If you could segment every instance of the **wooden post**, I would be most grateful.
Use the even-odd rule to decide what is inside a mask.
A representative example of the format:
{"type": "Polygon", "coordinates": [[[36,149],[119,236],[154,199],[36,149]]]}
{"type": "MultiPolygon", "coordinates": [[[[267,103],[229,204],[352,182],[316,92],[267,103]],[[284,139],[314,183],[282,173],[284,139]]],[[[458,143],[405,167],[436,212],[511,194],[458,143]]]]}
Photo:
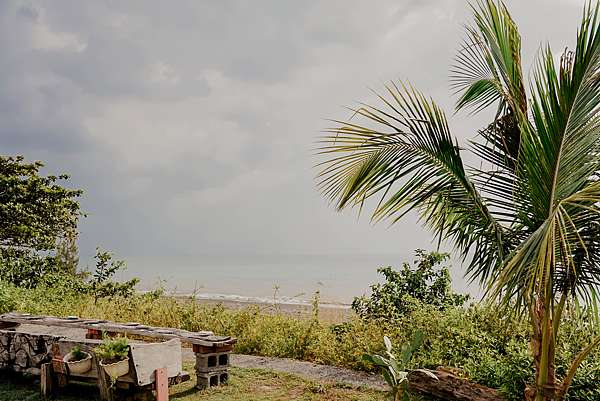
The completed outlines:
{"type": "Polygon", "coordinates": [[[56,389],[55,387],[53,370],[52,363],[45,363],[41,365],[40,373],[41,371],[40,385],[40,389],[42,398],[46,400],[50,398],[54,395],[56,389]]]}
{"type": "Polygon", "coordinates": [[[156,369],[155,374],[156,398],[156,401],[169,401],[169,394],[168,390],[169,386],[168,380],[167,369],[165,368],[156,369]]]}
{"type": "Polygon", "coordinates": [[[54,356],[52,360],[52,372],[55,379],[54,383],[55,383],[57,388],[65,387],[68,383],[67,369],[62,359],[61,355],[57,353],[54,356]]]}
{"type": "Polygon", "coordinates": [[[100,400],[103,401],[114,401],[114,397],[113,392],[111,386],[111,379],[106,373],[103,368],[100,364],[99,360],[94,354],[93,359],[97,370],[98,378],[97,386],[98,385],[100,400]]]}

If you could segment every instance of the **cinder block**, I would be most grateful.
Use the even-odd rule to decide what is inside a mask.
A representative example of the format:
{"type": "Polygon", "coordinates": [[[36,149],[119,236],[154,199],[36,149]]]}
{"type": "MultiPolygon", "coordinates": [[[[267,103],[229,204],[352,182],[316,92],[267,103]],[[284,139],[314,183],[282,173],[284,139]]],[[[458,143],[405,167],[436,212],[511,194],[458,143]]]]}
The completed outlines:
{"type": "Polygon", "coordinates": [[[218,370],[220,371],[215,371],[207,373],[197,373],[197,382],[196,387],[200,389],[204,389],[210,387],[222,385],[226,384],[228,380],[228,370],[218,370]]]}
{"type": "Polygon", "coordinates": [[[227,369],[229,367],[230,351],[225,353],[196,354],[196,361],[195,370],[200,373],[206,373],[214,371],[219,370],[227,369]]]}

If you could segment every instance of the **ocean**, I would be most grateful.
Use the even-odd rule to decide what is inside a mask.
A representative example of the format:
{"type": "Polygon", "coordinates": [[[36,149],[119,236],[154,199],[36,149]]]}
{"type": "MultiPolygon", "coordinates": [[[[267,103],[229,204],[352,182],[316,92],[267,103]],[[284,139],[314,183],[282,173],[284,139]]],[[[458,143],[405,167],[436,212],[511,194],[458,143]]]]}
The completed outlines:
{"type": "MultiPolygon", "coordinates": [[[[201,298],[220,299],[254,302],[268,302],[277,296],[278,302],[293,303],[307,303],[313,296],[315,291],[319,291],[322,302],[334,304],[349,304],[354,297],[368,293],[370,285],[382,280],[376,271],[379,266],[387,266],[400,267],[403,261],[412,261],[413,254],[366,255],[201,255],[193,257],[181,257],[162,260],[154,258],[140,259],[132,258],[126,259],[128,268],[123,278],[140,277],[140,290],[151,290],[162,284],[169,292],[180,294],[189,294],[194,293],[201,298]]],[[[454,291],[471,293],[477,295],[477,288],[467,284],[463,278],[460,269],[452,268],[454,291]]]]}

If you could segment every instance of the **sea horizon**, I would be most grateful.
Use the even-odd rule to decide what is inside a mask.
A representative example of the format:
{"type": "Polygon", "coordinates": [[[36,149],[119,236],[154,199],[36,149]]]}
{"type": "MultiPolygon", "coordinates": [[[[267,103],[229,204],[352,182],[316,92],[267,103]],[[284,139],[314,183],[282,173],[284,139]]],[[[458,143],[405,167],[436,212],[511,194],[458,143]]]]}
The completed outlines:
{"type": "MultiPolygon", "coordinates": [[[[143,291],[152,290],[161,287],[171,294],[183,296],[193,295],[206,299],[256,303],[271,303],[275,300],[280,303],[291,303],[308,304],[318,290],[321,302],[333,305],[349,305],[354,297],[369,294],[371,285],[380,282],[382,278],[377,272],[377,267],[390,266],[397,269],[402,266],[403,261],[413,262],[414,254],[410,252],[401,254],[357,254],[353,255],[331,254],[262,254],[226,255],[208,254],[193,256],[170,258],[126,258],[128,270],[123,274],[124,278],[136,277],[140,279],[139,289],[143,291]]],[[[478,289],[464,281],[460,267],[454,262],[451,271],[453,282],[453,289],[457,292],[465,292],[477,296],[478,289]]]]}

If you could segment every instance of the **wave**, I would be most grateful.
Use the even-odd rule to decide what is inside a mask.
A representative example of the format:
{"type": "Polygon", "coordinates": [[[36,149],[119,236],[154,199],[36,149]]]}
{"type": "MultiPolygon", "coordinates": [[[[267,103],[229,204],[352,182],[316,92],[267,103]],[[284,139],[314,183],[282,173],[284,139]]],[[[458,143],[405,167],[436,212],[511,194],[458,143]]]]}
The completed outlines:
{"type": "MultiPolygon", "coordinates": [[[[206,293],[174,293],[173,296],[184,297],[193,297],[199,300],[210,301],[216,301],[240,303],[255,304],[267,304],[274,305],[276,304],[283,305],[304,306],[311,307],[311,301],[294,297],[279,296],[274,298],[262,297],[254,297],[232,294],[206,293]]],[[[350,304],[328,302],[319,302],[320,307],[335,309],[350,309],[350,304]]]]}

